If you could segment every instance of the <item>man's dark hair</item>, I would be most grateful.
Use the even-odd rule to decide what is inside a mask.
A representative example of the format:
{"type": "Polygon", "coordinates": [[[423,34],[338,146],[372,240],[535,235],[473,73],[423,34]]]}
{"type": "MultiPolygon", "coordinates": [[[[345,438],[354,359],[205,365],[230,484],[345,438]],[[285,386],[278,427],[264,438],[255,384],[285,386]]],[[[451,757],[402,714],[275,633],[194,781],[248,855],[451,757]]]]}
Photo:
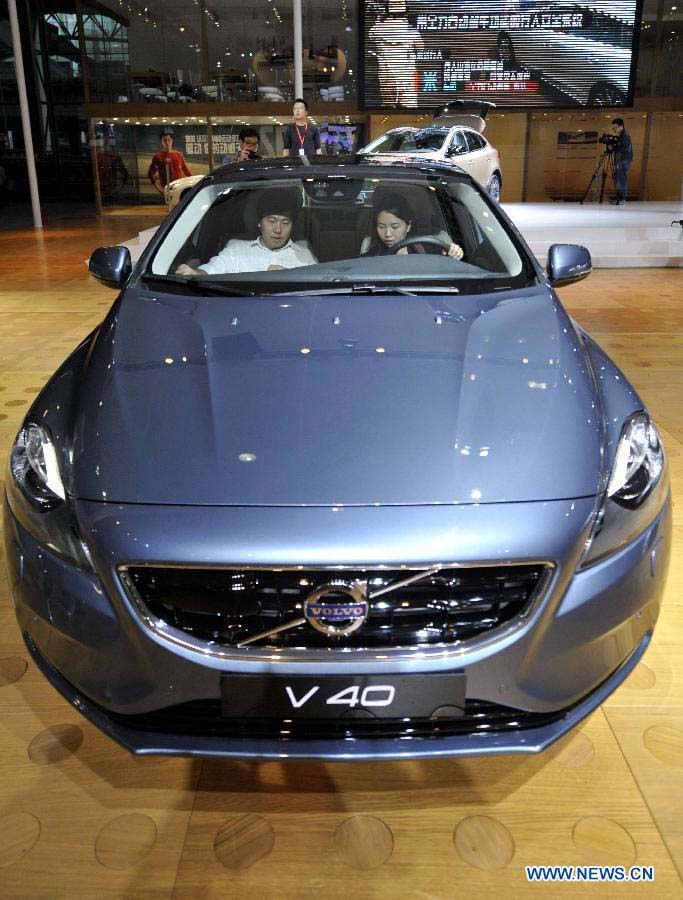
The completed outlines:
{"type": "Polygon", "coordinates": [[[160,140],[164,138],[162,137],[169,136],[170,136],[173,140],[174,136],[173,132],[169,131],[163,131],[160,136],[160,140]]]}
{"type": "Polygon", "coordinates": [[[258,131],[253,127],[247,126],[242,129],[239,133],[238,137],[240,141],[244,141],[248,138],[255,138],[260,141],[260,135],[258,131]]]}
{"type": "Polygon", "coordinates": [[[293,105],[297,103],[302,103],[307,111],[308,111],[308,105],[307,101],[303,98],[299,97],[300,98],[295,98],[293,102],[293,105]]]}
{"type": "Polygon", "coordinates": [[[613,119],[611,124],[613,125],[617,125],[621,127],[625,127],[624,119],[620,117],[616,117],[618,118],[613,119]]]}
{"type": "Polygon", "coordinates": [[[257,206],[257,217],[259,220],[265,216],[270,215],[288,215],[294,222],[299,210],[301,201],[296,191],[279,188],[270,188],[262,191],[258,199],[257,206]]]}

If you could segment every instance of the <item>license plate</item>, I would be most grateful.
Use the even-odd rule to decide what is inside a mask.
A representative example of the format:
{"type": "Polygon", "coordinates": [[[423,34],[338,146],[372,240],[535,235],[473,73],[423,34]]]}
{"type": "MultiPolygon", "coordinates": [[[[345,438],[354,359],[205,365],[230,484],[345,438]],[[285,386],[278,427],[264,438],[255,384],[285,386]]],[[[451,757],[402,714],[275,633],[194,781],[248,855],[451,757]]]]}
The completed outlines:
{"type": "Polygon", "coordinates": [[[466,677],[463,672],[412,675],[304,676],[265,675],[224,675],[221,681],[223,717],[272,718],[330,718],[353,717],[400,718],[452,718],[463,714],[465,706],[466,677]]]}

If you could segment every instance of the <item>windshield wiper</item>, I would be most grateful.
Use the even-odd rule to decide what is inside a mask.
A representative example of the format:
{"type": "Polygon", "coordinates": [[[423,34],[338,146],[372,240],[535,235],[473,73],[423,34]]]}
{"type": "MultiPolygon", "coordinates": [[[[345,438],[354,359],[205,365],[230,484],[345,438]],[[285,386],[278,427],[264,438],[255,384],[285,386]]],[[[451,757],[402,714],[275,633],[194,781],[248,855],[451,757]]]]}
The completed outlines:
{"type": "Polygon", "coordinates": [[[460,289],[452,287],[413,287],[409,289],[391,285],[355,284],[330,288],[321,288],[303,291],[288,291],[272,295],[275,296],[290,296],[295,294],[299,296],[324,296],[345,294],[354,295],[397,294],[409,296],[417,296],[423,294],[460,294],[460,289]]]}
{"type": "Polygon", "coordinates": [[[219,282],[205,279],[194,276],[168,275],[159,275],[152,273],[144,273],[141,277],[145,283],[152,281],[159,282],[163,284],[169,283],[182,285],[191,288],[200,288],[204,290],[209,290],[221,295],[238,296],[255,296],[254,292],[219,282]]]}

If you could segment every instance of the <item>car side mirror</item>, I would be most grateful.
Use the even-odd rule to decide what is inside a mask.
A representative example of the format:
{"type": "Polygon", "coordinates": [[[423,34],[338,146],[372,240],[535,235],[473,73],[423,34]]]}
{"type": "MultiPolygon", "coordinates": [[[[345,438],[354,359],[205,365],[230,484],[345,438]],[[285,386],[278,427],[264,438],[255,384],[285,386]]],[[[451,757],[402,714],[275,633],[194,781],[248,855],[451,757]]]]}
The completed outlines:
{"type": "Polygon", "coordinates": [[[132,271],[132,263],[129,248],[122,246],[98,247],[91,255],[88,266],[90,274],[107,286],[112,288],[119,289],[125,284],[132,271]]]}
{"type": "Polygon", "coordinates": [[[553,287],[565,286],[579,281],[587,277],[592,272],[592,262],[590,253],[587,248],[579,245],[565,244],[555,244],[550,247],[548,252],[547,275],[553,287]]]}

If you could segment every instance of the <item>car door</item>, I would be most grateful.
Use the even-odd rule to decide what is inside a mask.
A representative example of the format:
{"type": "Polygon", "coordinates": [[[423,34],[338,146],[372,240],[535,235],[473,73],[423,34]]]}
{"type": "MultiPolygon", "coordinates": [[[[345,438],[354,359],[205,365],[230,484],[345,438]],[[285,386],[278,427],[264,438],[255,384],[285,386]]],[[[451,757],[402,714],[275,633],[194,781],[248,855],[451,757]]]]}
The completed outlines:
{"type": "Polygon", "coordinates": [[[446,153],[447,157],[468,172],[470,172],[469,147],[464,132],[460,129],[454,129],[451,134],[446,153]]]}
{"type": "Polygon", "coordinates": [[[468,145],[468,169],[477,182],[484,187],[488,184],[493,170],[493,150],[483,137],[477,133],[468,129],[463,132],[468,145]]]}

